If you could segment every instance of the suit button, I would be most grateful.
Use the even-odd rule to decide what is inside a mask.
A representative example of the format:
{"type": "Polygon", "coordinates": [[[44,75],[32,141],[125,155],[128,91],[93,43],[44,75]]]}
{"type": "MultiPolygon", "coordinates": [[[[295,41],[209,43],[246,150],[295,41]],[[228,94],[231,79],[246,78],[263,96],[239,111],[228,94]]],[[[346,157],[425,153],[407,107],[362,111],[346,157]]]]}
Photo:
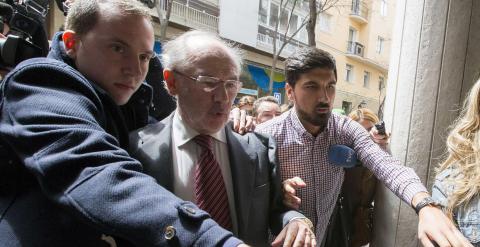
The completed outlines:
{"type": "Polygon", "coordinates": [[[176,234],[176,229],[172,226],[167,226],[165,230],[165,238],[166,240],[170,240],[174,238],[176,234]]]}
{"type": "Polygon", "coordinates": [[[196,214],[196,210],[194,208],[187,206],[183,206],[183,208],[190,216],[194,216],[196,214]]]}

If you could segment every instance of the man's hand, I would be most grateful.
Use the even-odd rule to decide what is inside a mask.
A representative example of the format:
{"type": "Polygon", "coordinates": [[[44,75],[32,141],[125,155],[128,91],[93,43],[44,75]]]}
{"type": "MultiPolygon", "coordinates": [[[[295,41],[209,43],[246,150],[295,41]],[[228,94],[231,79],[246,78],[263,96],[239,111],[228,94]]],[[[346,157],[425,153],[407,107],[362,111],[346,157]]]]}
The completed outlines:
{"type": "Polygon", "coordinates": [[[235,107],[235,108],[231,110],[231,117],[233,121],[233,130],[238,133],[242,135],[248,132],[252,132],[254,130],[255,126],[254,118],[251,116],[247,115],[245,110],[241,110],[237,107],[235,107]]]}
{"type": "Polygon", "coordinates": [[[306,187],[306,183],[299,177],[294,177],[283,181],[283,185],[284,199],[283,201],[286,206],[294,209],[297,210],[299,209],[301,203],[301,199],[300,198],[296,196],[296,191],[297,189],[306,187]]]}
{"type": "MultiPolygon", "coordinates": [[[[458,247],[474,247],[469,242],[456,227],[453,223],[442,211],[442,210],[434,206],[424,206],[419,212],[418,237],[424,247],[435,247],[434,243],[441,247],[447,246],[458,247]]],[[[412,201],[412,205],[416,205],[420,200],[429,195],[423,192],[416,194],[412,201]]]]}
{"type": "Polygon", "coordinates": [[[433,206],[426,206],[420,210],[419,215],[418,233],[418,237],[423,245],[423,246],[428,247],[434,247],[433,240],[438,246],[443,247],[451,246],[454,247],[474,247],[470,243],[447,217],[441,210],[433,206]]]}
{"type": "Polygon", "coordinates": [[[384,148],[388,145],[391,134],[387,133],[384,135],[379,134],[376,128],[372,128],[370,131],[370,135],[373,141],[383,148],[384,148]]]}
{"type": "Polygon", "coordinates": [[[280,233],[275,239],[272,243],[272,247],[277,247],[281,246],[285,247],[292,246],[316,246],[316,241],[314,233],[311,230],[307,223],[304,222],[300,219],[295,219],[290,221],[290,223],[286,225],[280,233]]]}

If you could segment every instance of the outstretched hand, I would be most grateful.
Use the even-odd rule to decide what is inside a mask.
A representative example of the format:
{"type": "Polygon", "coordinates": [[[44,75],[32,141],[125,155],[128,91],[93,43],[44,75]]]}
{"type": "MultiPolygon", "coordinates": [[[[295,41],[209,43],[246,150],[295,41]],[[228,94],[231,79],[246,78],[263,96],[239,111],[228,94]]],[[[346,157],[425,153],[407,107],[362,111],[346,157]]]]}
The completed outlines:
{"type": "Polygon", "coordinates": [[[316,246],[316,239],[314,234],[308,225],[304,222],[300,220],[295,219],[290,221],[290,223],[286,225],[280,233],[275,239],[272,243],[272,247],[278,247],[282,246],[284,247],[293,246],[297,247],[298,246],[306,246],[310,247],[316,246]]]}
{"type": "Polygon", "coordinates": [[[301,199],[300,198],[296,196],[296,191],[297,189],[306,187],[306,183],[299,177],[294,177],[283,181],[283,185],[284,199],[283,201],[286,206],[294,209],[297,210],[299,209],[301,203],[301,199]]]}
{"type": "Polygon", "coordinates": [[[438,246],[442,247],[446,246],[450,247],[474,247],[462,234],[456,227],[453,223],[440,209],[433,206],[426,206],[420,210],[419,214],[418,233],[418,237],[424,247],[431,247],[438,246]],[[438,245],[434,245],[435,242],[438,245]]]}
{"type": "Polygon", "coordinates": [[[390,133],[380,134],[378,132],[376,129],[377,128],[372,128],[369,133],[373,141],[383,148],[386,148],[389,143],[389,142],[391,135],[390,133]]]}
{"type": "Polygon", "coordinates": [[[237,107],[236,107],[231,110],[231,117],[233,121],[233,130],[238,133],[242,135],[246,133],[251,132],[255,129],[255,122],[253,117],[247,115],[245,110],[241,110],[237,107]]]}

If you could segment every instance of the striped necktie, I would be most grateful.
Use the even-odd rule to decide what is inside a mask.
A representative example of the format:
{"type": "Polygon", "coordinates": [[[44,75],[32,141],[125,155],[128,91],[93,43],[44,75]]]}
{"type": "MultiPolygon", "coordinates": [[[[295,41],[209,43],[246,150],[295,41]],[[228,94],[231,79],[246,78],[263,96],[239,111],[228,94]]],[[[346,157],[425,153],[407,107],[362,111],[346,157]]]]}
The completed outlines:
{"type": "Polygon", "coordinates": [[[205,135],[198,135],[193,140],[202,148],[202,152],[196,164],[195,179],[195,190],[196,204],[202,209],[209,213],[216,222],[224,228],[228,230],[232,230],[232,225],[229,208],[228,198],[225,185],[220,167],[214,155],[212,145],[212,137],[205,135]]]}

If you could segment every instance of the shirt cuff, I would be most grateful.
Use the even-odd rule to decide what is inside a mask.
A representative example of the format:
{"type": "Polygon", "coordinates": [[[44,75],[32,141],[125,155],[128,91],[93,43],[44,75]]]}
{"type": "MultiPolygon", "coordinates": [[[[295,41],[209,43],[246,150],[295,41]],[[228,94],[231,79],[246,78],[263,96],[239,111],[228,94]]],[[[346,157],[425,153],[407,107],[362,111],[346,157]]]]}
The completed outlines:
{"type": "Polygon", "coordinates": [[[223,247],[236,247],[244,242],[242,242],[242,241],[234,237],[229,237],[231,238],[227,239],[223,245],[223,247]]]}
{"type": "Polygon", "coordinates": [[[293,217],[293,218],[289,220],[289,223],[293,221],[294,220],[300,220],[304,222],[306,224],[307,224],[311,231],[314,232],[315,230],[312,222],[306,217],[293,217]]]}
{"type": "Polygon", "coordinates": [[[413,198],[417,193],[424,192],[429,194],[428,190],[426,188],[423,184],[419,182],[420,183],[413,183],[409,185],[404,189],[403,195],[403,199],[411,208],[412,206],[412,202],[413,198]]]}
{"type": "Polygon", "coordinates": [[[292,218],[288,221],[289,223],[293,221],[293,220],[302,219],[306,219],[306,217],[294,217],[292,218]]]}

